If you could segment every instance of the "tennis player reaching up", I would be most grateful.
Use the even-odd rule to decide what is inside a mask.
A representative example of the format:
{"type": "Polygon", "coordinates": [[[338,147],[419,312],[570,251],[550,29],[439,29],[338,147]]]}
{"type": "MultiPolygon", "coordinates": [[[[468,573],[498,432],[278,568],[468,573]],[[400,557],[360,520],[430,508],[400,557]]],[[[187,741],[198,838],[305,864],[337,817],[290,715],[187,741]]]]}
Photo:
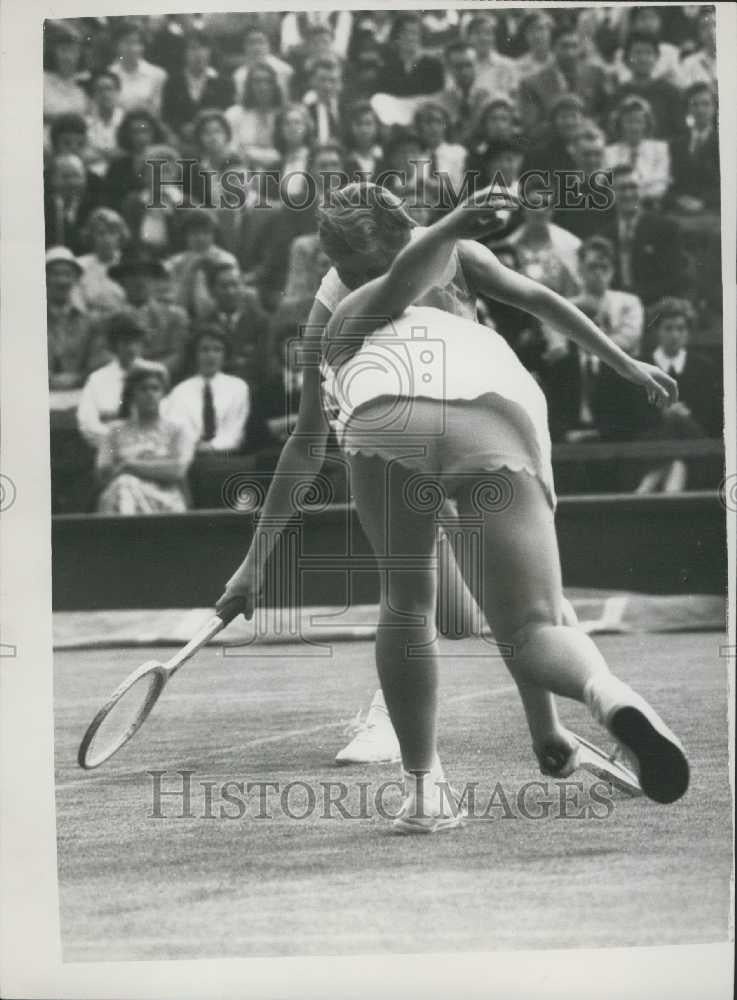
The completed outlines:
{"type": "MultiPolygon", "coordinates": [[[[322,331],[350,288],[387,271],[400,249],[424,232],[402,207],[402,202],[385,189],[369,183],[351,184],[335,192],[331,205],[323,211],[320,228],[323,250],[338,263],[326,273],[316,297],[306,326],[305,352],[320,357],[322,331]]],[[[298,426],[283,452],[263,510],[263,522],[272,526],[268,532],[259,527],[257,539],[266,554],[271,551],[275,536],[294,513],[290,490],[296,474],[307,481],[317,476],[322,464],[328,432],[319,365],[305,370],[298,426]]],[[[516,679],[541,771],[550,777],[565,778],[578,766],[580,745],[576,737],[561,725],[552,695],[546,690],[516,679]]],[[[432,305],[458,316],[476,319],[476,298],[486,290],[489,262],[495,259],[478,243],[460,240],[439,282],[423,296],[418,304],[432,305]]],[[[365,721],[353,739],[336,755],[336,763],[377,763],[401,759],[398,740],[391,723],[380,687],[375,693],[365,721]]],[[[474,600],[460,576],[452,548],[446,545],[447,569],[455,595],[461,595],[461,619],[471,617],[474,600]]],[[[573,607],[564,598],[563,613],[565,624],[578,624],[573,607]]],[[[455,510],[446,502],[441,517],[447,524],[455,510]]],[[[256,556],[255,544],[251,550],[254,567],[266,560],[256,556]]],[[[500,212],[510,207],[511,200],[500,198],[500,212]]],[[[453,543],[458,543],[459,535],[453,532],[453,543]]]]}
{"type": "MultiPolygon", "coordinates": [[[[554,497],[545,396],[501,336],[471,321],[431,307],[411,305],[440,283],[459,239],[472,239],[497,224],[496,207],[487,192],[468,201],[404,246],[387,271],[359,286],[342,301],[328,324],[324,347],[323,385],[312,385],[338,413],[338,439],[348,458],[356,507],[381,569],[381,601],[376,643],[377,667],[387,707],[400,743],[405,776],[405,800],[395,827],[402,832],[432,832],[457,826],[461,818],[444,797],[444,774],[436,752],[437,654],[434,620],[436,588],[436,515],[412,493],[418,470],[405,463],[401,438],[386,420],[395,386],[390,367],[373,365],[360,393],[344,391],[380,352],[387,357],[409,342],[418,327],[445,344],[445,378],[423,383],[419,371],[412,381],[411,429],[419,437],[424,427],[429,444],[420,458],[424,476],[457,501],[462,523],[481,520],[484,555],[480,579],[470,582],[513,676],[520,683],[584,702],[633,759],[644,792],[656,801],[671,802],[688,788],[688,764],[679,742],[644,700],[611,673],[591,638],[564,621],[560,566],[553,520],[554,497]],[[509,503],[484,505],[489,477],[502,471],[509,490],[509,503]],[[436,435],[438,408],[444,412],[444,434],[436,435]]],[[[527,311],[563,331],[661,404],[676,399],[676,383],[660,370],[623,354],[586,316],[550,290],[501,266],[491,254],[483,250],[485,293],[527,311]]],[[[268,535],[253,547],[229,582],[220,603],[240,595],[252,614],[270,541],[268,535]]],[[[308,433],[317,429],[318,411],[312,406],[301,412],[296,431],[308,433]]],[[[345,260],[338,263],[350,283],[357,235],[353,245],[345,241],[345,260]]],[[[272,514],[280,505],[279,474],[275,475],[272,514]]]]}

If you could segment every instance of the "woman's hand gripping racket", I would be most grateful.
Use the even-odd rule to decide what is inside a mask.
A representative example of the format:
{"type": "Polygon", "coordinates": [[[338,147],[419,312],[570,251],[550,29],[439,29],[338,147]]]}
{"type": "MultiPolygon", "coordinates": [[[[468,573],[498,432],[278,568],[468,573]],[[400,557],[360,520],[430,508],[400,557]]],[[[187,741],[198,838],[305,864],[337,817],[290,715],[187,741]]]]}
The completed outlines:
{"type": "Polygon", "coordinates": [[[84,769],[96,768],[109,759],[136,734],[150,714],[168,682],[183,665],[245,609],[245,600],[237,595],[220,606],[217,611],[197,632],[183,648],[165,663],[149,661],[141,665],[122,682],[96,714],[82,739],[77,756],[79,766],[84,769]]]}

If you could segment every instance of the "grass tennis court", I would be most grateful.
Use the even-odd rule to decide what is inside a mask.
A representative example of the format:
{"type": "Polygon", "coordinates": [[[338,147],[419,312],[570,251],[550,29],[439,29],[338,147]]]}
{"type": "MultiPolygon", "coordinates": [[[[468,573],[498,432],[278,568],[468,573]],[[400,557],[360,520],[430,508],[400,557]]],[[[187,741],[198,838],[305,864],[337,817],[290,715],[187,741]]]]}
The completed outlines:
{"type": "MultiPolygon", "coordinates": [[[[453,785],[476,782],[484,806],[497,782],[504,793],[484,819],[469,820],[464,829],[435,837],[396,838],[374,808],[375,787],[398,776],[400,766],[338,768],[332,760],[346,739],[342,728],[376,689],[371,641],[335,643],[331,658],[306,658],[287,644],[237,658],[210,647],[176,677],[143,731],[106,766],[87,774],[76,767],[76,749],[86,725],[109,691],[138,663],[169,652],[147,648],[55,652],[56,752],[59,885],[65,962],[272,955],[620,946],[724,941],[727,935],[731,832],[724,646],[728,640],[718,632],[605,636],[597,640],[614,670],[649,699],[682,738],[690,755],[693,782],[685,798],[669,808],[614,793],[609,816],[591,795],[592,776],[582,772],[572,777],[574,803],[562,817],[558,783],[539,793],[552,803],[548,818],[528,819],[516,808],[516,791],[539,778],[518,697],[501,660],[483,655],[479,639],[443,643],[440,752],[453,785]],[[274,818],[258,819],[257,791],[242,819],[221,819],[221,786],[225,782],[304,782],[316,791],[317,805],[302,821],[283,814],[278,796],[269,791],[265,808],[274,818]],[[323,784],[332,781],[352,786],[344,805],[352,815],[360,811],[358,782],[368,783],[370,818],[324,818],[323,784]],[[182,798],[164,797],[159,806],[167,818],[153,818],[153,770],[165,771],[164,790],[182,786],[176,771],[191,770],[191,819],[179,819],[182,798]],[[212,782],[214,820],[207,818],[202,782],[212,782]]],[[[607,746],[607,737],[578,705],[564,702],[561,716],[577,732],[607,746]]],[[[308,789],[295,786],[287,803],[294,814],[309,810],[308,789]]],[[[396,809],[399,793],[386,790],[386,809],[396,809]]]]}

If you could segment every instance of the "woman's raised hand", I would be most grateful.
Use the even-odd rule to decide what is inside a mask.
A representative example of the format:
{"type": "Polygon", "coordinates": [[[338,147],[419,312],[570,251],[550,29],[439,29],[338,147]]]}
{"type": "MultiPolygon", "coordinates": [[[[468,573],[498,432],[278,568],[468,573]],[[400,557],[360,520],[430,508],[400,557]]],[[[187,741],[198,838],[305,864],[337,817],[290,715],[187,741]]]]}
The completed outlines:
{"type": "Polygon", "coordinates": [[[443,221],[452,227],[454,234],[457,238],[473,239],[486,235],[492,235],[495,231],[503,229],[507,224],[511,215],[520,208],[520,200],[507,189],[492,185],[473,194],[467,199],[459,204],[443,221]]]}

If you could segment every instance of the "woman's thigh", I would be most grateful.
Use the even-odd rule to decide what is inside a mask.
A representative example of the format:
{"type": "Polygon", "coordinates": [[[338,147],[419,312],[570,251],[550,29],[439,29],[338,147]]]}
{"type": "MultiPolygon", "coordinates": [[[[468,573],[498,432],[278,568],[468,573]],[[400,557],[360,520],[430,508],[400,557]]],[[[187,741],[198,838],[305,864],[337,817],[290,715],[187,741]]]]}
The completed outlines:
{"type": "Polygon", "coordinates": [[[563,601],[560,561],[553,514],[539,479],[524,471],[516,472],[502,470],[469,480],[458,492],[459,515],[465,530],[478,533],[477,547],[480,563],[471,582],[477,601],[485,613],[498,642],[509,641],[518,630],[534,622],[561,624],[563,620],[563,601]]]}
{"type": "Polygon", "coordinates": [[[382,583],[382,596],[385,604],[399,612],[434,609],[437,571],[436,556],[437,521],[436,517],[437,505],[428,501],[427,491],[433,489],[425,483],[423,496],[414,487],[418,473],[396,461],[388,462],[381,457],[359,454],[349,455],[352,490],[361,524],[377,559],[382,583]]]}

